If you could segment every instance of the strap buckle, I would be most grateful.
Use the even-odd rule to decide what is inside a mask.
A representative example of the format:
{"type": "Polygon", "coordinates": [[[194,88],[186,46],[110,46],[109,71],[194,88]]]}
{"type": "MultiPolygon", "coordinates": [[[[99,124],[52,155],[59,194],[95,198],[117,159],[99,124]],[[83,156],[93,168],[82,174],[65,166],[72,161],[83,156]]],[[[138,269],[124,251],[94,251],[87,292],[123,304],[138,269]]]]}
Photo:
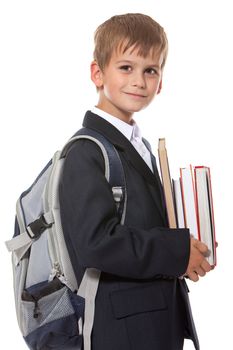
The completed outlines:
{"type": "Polygon", "coordinates": [[[31,223],[26,227],[26,231],[29,236],[31,239],[35,239],[39,237],[46,229],[51,227],[52,225],[52,223],[47,223],[45,219],[43,213],[40,217],[31,223]]]}

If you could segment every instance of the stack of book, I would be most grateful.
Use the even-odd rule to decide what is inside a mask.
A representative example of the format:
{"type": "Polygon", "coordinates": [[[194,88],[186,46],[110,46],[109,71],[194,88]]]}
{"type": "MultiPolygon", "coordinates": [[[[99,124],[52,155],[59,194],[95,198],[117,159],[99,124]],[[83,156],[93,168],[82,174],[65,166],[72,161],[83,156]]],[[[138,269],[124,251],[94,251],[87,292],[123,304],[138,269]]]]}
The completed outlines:
{"type": "Polygon", "coordinates": [[[209,250],[209,255],[207,259],[212,266],[216,265],[216,247],[215,230],[214,217],[213,200],[211,182],[210,168],[205,166],[190,166],[186,168],[180,168],[180,178],[177,180],[171,179],[165,141],[165,139],[159,139],[159,145],[158,149],[160,164],[160,169],[163,185],[168,217],[169,225],[172,228],[189,228],[190,232],[195,238],[200,240],[208,246],[209,250]]]}

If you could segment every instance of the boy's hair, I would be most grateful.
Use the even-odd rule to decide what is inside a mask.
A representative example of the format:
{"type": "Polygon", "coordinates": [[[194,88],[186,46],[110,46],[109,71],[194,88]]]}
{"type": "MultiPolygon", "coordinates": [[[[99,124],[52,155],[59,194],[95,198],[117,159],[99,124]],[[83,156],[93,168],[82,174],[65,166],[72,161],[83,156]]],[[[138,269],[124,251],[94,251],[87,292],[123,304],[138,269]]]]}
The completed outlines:
{"type": "Polygon", "coordinates": [[[124,52],[131,47],[138,50],[138,54],[141,56],[146,57],[151,50],[151,48],[153,53],[159,52],[163,53],[162,69],[164,66],[167,58],[168,44],[167,37],[162,26],[150,17],[146,15],[138,13],[129,13],[127,14],[114,16],[103,23],[97,28],[94,39],[95,43],[94,58],[102,71],[107,66],[115,49],[124,52]]]}

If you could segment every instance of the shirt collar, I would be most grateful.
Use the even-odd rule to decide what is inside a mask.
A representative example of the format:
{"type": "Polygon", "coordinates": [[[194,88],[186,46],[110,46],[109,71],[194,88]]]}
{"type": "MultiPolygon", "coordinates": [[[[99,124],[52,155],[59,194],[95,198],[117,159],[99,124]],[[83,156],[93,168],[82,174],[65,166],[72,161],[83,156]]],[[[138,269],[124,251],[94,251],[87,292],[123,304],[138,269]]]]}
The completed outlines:
{"type": "Polygon", "coordinates": [[[133,126],[133,129],[131,139],[136,138],[140,139],[141,141],[142,137],[141,131],[140,129],[136,123],[135,121],[132,126],[133,126]]]}
{"type": "Polygon", "coordinates": [[[110,123],[115,127],[130,141],[132,141],[133,138],[137,137],[141,138],[141,133],[139,128],[135,121],[134,120],[132,125],[128,124],[127,123],[96,107],[93,107],[91,111],[95,114],[96,114],[110,123]]]}

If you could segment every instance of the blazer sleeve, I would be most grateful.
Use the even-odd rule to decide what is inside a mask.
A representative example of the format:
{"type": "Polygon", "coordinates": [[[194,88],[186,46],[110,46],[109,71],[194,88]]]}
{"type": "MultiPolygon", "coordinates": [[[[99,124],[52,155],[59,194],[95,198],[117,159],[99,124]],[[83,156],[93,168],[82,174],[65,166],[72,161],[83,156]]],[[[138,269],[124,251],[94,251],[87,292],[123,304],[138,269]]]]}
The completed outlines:
{"type": "Polygon", "coordinates": [[[59,190],[62,226],[68,250],[73,257],[72,264],[76,261],[84,268],[90,267],[98,269],[104,272],[128,278],[145,279],[161,275],[178,277],[184,274],[188,264],[190,249],[190,240],[189,229],[172,229],[161,227],[155,227],[145,230],[132,226],[120,225],[111,188],[104,175],[104,163],[102,154],[97,145],[88,140],[78,140],[68,153],[65,162],[59,190]]]}

